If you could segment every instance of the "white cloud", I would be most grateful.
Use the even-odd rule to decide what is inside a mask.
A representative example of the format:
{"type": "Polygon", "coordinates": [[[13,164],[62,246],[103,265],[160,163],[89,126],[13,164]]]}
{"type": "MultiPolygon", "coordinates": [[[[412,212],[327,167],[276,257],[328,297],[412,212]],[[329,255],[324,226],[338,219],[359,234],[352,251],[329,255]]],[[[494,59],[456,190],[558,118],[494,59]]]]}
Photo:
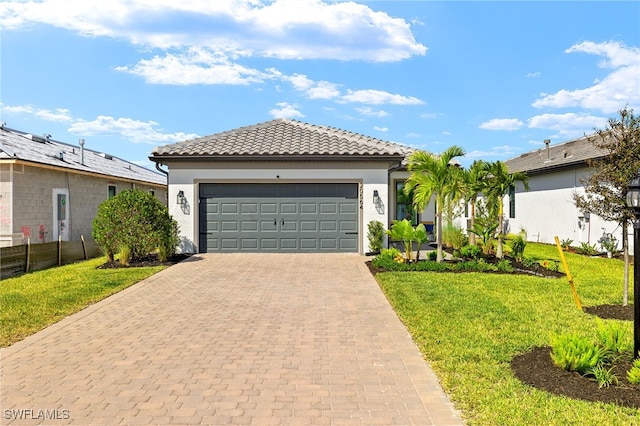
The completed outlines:
{"type": "Polygon", "coordinates": [[[366,90],[348,90],[346,95],[342,96],[341,100],[345,102],[360,103],[375,105],[382,104],[409,105],[420,105],[425,103],[421,100],[414,97],[409,97],[396,94],[392,94],[388,92],[379,90],[368,89],[366,90]]]}
{"type": "Polygon", "coordinates": [[[176,133],[162,133],[156,129],[158,123],[152,121],[144,122],[128,118],[117,118],[101,115],[91,121],[79,120],[73,123],[68,130],[70,133],[82,136],[113,135],[119,135],[133,142],[139,143],[143,142],[152,144],[177,142],[197,138],[198,134],[180,132],[176,133]]]}
{"type": "Polygon", "coordinates": [[[489,151],[485,151],[475,150],[467,153],[464,158],[469,159],[476,159],[499,158],[510,158],[516,155],[520,150],[516,147],[508,145],[499,146],[493,147],[489,151]]]}
{"type": "Polygon", "coordinates": [[[374,126],[374,130],[382,132],[388,132],[389,130],[389,128],[388,127],[384,127],[374,126]]]}
{"type": "Polygon", "coordinates": [[[122,39],[139,46],[163,49],[195,47],[206,47],[218,52],[232,53],[239,56],[273,57],[283,59],[317,59],[362,60],[379,62],[398,61],[417,55],[424,55],[427,48],[415,40],[409,22],[354,2],[326,2],[318,0],[219,0],[213,1],[191,0],[86,0],[75,2],[71,8],[67,0],[17,1],[0,2],[0,27],[6,30],[32,25],[48,24],[87,36],[101,36],[122,39]]]}
{"type": "Polygon", "coordinates": [[[296,117],[300,118],[305,116],[298,109],[300,105],[294,104],[290,104],[286,102],[282,102],[275,104],[280,108],[278,109],[274,108],[269,111],[269,114],[275,118],[292,118],[296,117]]]}
{"type": "Polygon", "coordinates": [[[423,119],[434,119],[439,118],[444,116],[444,114],[442,113],[437,113],[431,112],[433,113],[423,113],[418,116],[423,119]]]}
{"type": "Polygon", "coordinates": [[[555,108],[579,107],[591,110],[596,110],[608,114],[614,113],[623,108],[627,105],[634,109],[640,107],[640,57],[640,48],[627,47],[619,42],[595,43],[587,41],[575,45],[565,51],[565,53],[571,53],[578,52],[604,56],[605,60],[599,63],[599,67],[613,69],[605,78],[599,81],[595,81],[593,85],[587,88],[572,90],[563,89],[553,94],[542,93],[540,98],[535,101],[532,105],[537,108],[549,107],[555,108]]]}
{"type": "Polygon", "coordinates": [[[529,73],[524,77],[531,78],[537,78],[541,76],[543,74],[540,72],[532,72],[534,73],[529,73]]]}
{"type": "Polygon", "coordinates": [[[566,113],[564,114],[543,114],[532,117],[528,121],[528,127],[532,128],[547,129],[556,131],[562,137],[575,137],[587,133],[592,133],[594,128],[605,128],[608,122],[607,118],[595,116],[587,114],[566,113]]]}
{"type": "Polygon", "coordinates": [[[31,115],[48,122],[70,122],[74,120],[68,109],[58,108],[51,110],[35,107],[31,105],[26,105],[12,106],[2,105],[2,113],[21,115],[31,115]]]}
{"type": "Polygon", "coordinates": [[[340,95],[337,84],[326,81],[321,81],[317,82],[310,79],[305,75],[301,74],[294,74],[291,76],[287,76],[274,69],[267,70],[272,73],[272,75],[290,83],[294,88],[297,91],[303,92],[309,99],[333,99],[340,95]]]}
{"type": "Polygon", "coordinates": [[[361,114],[366,116],[373,117],[382,117],[389,116],[389,113],[383,110],[375,110],[370,107],[358,107],[354,109],[361,114]]]}
{"type": "Polygon", "coordinates": [[[480,124],[480,129],[491,130],[514,131],[520,129],[524,123],[518,119],[493,119],[486,122],[480,124]]]}
{"type": "Polygon", "coordinates": [[[230,62],[227,58],[202,48],[192,48],[183,53],[167,54],[162,57],[156,56],[149,60],[142,60],[132,67],[123,66],[114,68],[118,71],[125,72],[143,77],[148,83],[173,85],[214,84],[242,85],[252,83],[259,83],[269,76],[265,73],[230,62]]]}

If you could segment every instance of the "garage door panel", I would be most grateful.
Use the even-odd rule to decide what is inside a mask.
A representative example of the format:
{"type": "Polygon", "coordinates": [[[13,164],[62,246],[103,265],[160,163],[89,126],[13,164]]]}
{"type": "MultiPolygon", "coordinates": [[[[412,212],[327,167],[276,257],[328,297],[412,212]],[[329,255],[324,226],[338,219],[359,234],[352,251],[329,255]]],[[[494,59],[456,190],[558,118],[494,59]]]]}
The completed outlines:
{"type": "Polygon", "coordinates": [[[300,231],[303,232],[317,232],[318,228],[318,224],[317,221],[302,220],[301,222],[300,220],[300,231]]]}
{"type": "Polygon", "coordinates": [[[239,223],[241,223],[240,230],[243,232],[254,231],[258,231],[258,222],[255,220],[244,220],[239,223]]]}
{"type": "Polygon", "coordinates": [[[240,210],[241,214],[257,214],[258,212],[258,207],[257,203],[240,203],[240,210]]]}
{"type": "Polygon", "coordinates": [[[283,251],[287,252],[306,251],[341,251],[358,252],[358,224],[359,208],[357,184],[309,183],[291,184],[200,184],[200,251],[283,251]]]}
{"type": "Polygon", "coordinates": [[[271,251],[279,249],[278,248],[278,239],[276,238],[260,238],[259,241],[260,249],[267,251],[271,251]]]}
{"type": "Polygon", "coordinates": [[[298,204],[296,203],[281,203],[280,206],[280,213],[283,214],[297,214],[298,212],[298,204]]]}
{"type": "Polygon", "coordinates": [[[331,232],[335,232],[339,229],[337,229],[338,225],[337,225],[336,221],[321,221],[319,222],[320,226],[320,231],[323,232],[327,232],[327,231],[331,232]]]}
{"type": "Polygon", "coordinates": [[[315,203],[306,202],[302,202],[298,205],[300,205],[300,213],[303,214],[317,214],[318,210],[318,205],[315,203]]]}
{"type": "Polygon", "coordinates": [[[224,220],[226,221],[220,221],[220,230],[223,232],[236,232],[236,234],[239,230],[238,222],[236,221],[228,221],[224,220]]]}
{"type": "Polygon", "coordinates": [[[235,214],[237,215],[239,211],[239,207],[238,204],[234,203],[222,203],[220,206],[220,213],[223,214],[235,214]]]}
{"type": "Polygon", "coordinates": [[[321,214],[336,214],[337,212],[337,207],[335,203],[321,203],[319,207],[320,213],[321,214]]]}
{"type": "Polygon", "coordinates": [[[275,203],[262,203],[260,206],[260,213],[263,214],[277,214],[278,212],[278,205],[275,203]]]}

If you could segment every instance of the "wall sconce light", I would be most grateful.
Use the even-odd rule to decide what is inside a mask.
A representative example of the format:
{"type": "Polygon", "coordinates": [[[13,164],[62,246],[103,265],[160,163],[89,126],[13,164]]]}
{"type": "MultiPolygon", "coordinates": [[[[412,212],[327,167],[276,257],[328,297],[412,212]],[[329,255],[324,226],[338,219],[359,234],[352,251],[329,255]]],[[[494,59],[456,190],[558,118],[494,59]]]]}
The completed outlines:
{"type": "Polygon", "coordinates": [[[375,204],[379,203],[380,199],[378,190],[374,190],[373,193],[373,200],[374,204],[375,204]]]}
{"type": "Polygon", "coordinates": [[[587,222],[591,221],[590,220],[590,212],[584,212],[584,220],[587,222]]]}
{"type": "Polygon", "coordinates": [[[182,205],[185,203],[185,198],[184,193],[181,189],[177,194],[177,204],[182,205]]]}

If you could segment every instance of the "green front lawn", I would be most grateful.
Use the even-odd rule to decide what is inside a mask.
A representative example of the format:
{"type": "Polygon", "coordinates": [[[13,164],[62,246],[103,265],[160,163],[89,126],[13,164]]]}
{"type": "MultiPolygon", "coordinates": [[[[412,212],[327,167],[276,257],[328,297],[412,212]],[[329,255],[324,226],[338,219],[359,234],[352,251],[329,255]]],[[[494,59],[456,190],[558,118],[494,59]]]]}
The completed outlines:
{"type": "Polygon", "coordinates": [[[55,268],[29,273],[21,276],[5,279],[0,282],[0,347],[6,347],[96,302],[162,270],[164,266],[152,267],[109,269],[95,269],[106,261],[104,257],[55,268]]]}
{"type": "MultiPolygon", "coordinates": [[[[575,331],[590,337],[595,335],[597,319],[577,310],[567,280],[518,275],[504,275],[479,273],[447,274],[432,272],[390,272],[378,274],[376,278],[422,352],[441,380],[444,388],[471,425],[630,425],[640,423],[640,410],[625,408],[612,404],[592,403],[555,396],[525,385],[515,378],[509,362],[516,355],[537,346],[549,346],[551,334],[575,331]]],[[[565,254],[583,305],[618,304],[622,301],[623,262],[613,259],[590,258],[574,254],[565,254]]],[[[542,260],[560,260],[555,246],[529,243],[524,255],[542,260]]],[[[633,336],[632,323],[620,321],[627,328],[629,339],[633,336]]]]}

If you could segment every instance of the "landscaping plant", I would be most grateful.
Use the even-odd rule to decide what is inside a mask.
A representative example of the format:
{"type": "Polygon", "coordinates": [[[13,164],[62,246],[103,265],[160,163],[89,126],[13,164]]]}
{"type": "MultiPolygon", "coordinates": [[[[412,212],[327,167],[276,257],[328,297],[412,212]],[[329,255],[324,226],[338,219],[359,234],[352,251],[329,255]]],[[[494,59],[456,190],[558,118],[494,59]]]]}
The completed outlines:
{"type": "Polygon", "coordinates": [[[383,247],[384,230],[384,226],[382,222],[375,220],[368,223],[368,233],[367,235],[369,243],[369,248],[372,253],[380,253],[383,247]]]}
{"type": "Polygon", "coordinates": [[[109,261],[113,261],[115,253],[119,253],[125,257],[122,262],[127,263],[133,258],[137,258],[161,249],[163,256],[173,254],[178,243],[177,223],[169,214],[168,209],[153,195],[144,191],[134,189],[123,191],[100,204],[95,218],[93,222],[93,237],[105,254],[109,261]]]}

